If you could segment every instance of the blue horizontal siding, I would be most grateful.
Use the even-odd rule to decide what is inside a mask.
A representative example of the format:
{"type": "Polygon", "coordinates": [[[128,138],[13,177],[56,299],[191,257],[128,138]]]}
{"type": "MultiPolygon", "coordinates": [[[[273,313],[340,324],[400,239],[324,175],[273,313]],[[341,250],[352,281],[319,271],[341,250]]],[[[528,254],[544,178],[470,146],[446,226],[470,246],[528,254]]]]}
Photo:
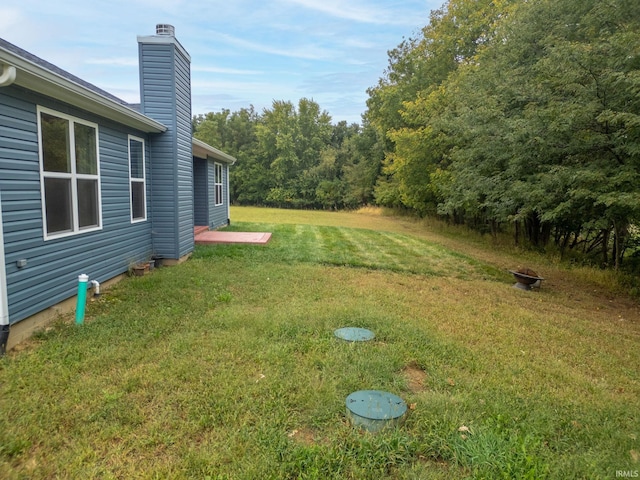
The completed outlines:
{"type": "MultiPolygon", "coordinates": [[[[228,224],[227,197],[227,193],[226,189],[227,183],[228,165],[221,163],[223,175],[222,186],[223,184],[223,204],[215,206],[215,191],[212,189],[210,201],[211,206],[210,209],[210,228],[218,228],[228,224]]],[[[211,162],[212,176],[212,183],[215,176],[215,167],[214,162],[211,162]]]]}
{"type": "MultiPolygon", "coordinates": [[[[127,271],[130,265],[152,256],[151,221],[132,224],[130,220],[128,160],[128,133],[145,139],[144,132],[133,131],[118,124],[15,86],[0,88],[0,189],[5,247],[5,259],[10,321],[14,323],[75,295],[77,291],[77,275],[84,273],[101,282],[127,271]],[[98,124],[103,229],[62,238],[44,241],[39,168],[36,104],[98,124]],[[18,268],[16,262],[22,259],[28,260],[25,268],[18,268]]],[[[147,172],[151,166],[147,140],[147,172]]],[[[148,185],[148,213],[151,210],[148,185]]]]}
{"type": "Polygon", "coordinates": [[[193,158],[194,169],[193,173],[194,191],[194,221],[195,225],[204,226],[209,226],[209,221],[208,188],[209,182],[208,184],[207,166],[208,162],[206,160],[193,158]]]}

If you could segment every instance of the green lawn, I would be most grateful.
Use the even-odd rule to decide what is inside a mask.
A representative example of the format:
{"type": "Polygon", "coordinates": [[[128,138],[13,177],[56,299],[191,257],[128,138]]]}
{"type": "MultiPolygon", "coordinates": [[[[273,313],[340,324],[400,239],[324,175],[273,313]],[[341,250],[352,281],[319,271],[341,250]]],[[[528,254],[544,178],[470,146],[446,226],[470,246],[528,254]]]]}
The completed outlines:
{"type": "Polygon", "coordinates": [[[189,262],[123,281],[88,306],[85,326],[74,326],[72,317],[62,319],[22,350],[0,359],[0,478],[150,478],[245,479],[282,478],[416,479],[443,478],[616,478],[616,472],[640,470],[640,317],[637,304],[537,257],[529,257],[548,279],[539,292],[516,291],[504,266],[515,262],[514,254],[411,221],[366,214],[234,209],[232,230],[272,231],[272,241],[265,246],[233,245],[198,247],[189,262]],[[400,396],[412,407],[401,427],[372,435],[351,426],[345,416],[345,399],[351,392],[364,389],[386,390],[400,396]],[[374,330],[374,341],[355,345],[334,339],[333,330],[348,325],[374,330]]]}

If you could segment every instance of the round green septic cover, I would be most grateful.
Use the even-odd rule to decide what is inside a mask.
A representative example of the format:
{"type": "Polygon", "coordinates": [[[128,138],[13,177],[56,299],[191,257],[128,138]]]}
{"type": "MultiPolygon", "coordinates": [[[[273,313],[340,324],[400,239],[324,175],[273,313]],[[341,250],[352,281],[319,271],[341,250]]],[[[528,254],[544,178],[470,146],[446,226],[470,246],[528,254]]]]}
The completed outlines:
{"type": "Polygon", "coordinates": [[[399,397],[393,394],[386,392],[374,390],[364,390],[351,393],[346,400],[347,412],[354,424],[361,426],[370,431],[377,431],[385,426],[396,424],[405,413],[407,409],[406,403],[399,397]]]}
{"type": "Polygon", "coordinates": [[[363,328],[351,327],[346,327],[338,329],[334,332],[335,336],[344,340],[351,341],[367,341],[373,339],[375,335],[372,331],[363,328]]]}

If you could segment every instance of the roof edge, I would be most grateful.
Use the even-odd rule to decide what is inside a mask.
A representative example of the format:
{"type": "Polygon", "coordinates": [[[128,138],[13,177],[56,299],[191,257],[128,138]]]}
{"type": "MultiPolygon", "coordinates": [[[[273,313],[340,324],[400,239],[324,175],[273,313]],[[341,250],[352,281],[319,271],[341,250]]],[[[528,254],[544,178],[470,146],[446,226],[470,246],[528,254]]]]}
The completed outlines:
{"type": "Polygon", "coordinates": [[[146,116],[127,106],[82,85],[9,50],[0,45],[0,59],[17,70],[14,84],[56,99],[61,100],[90,112],[133,127],[148,133],[160,133],[167,130],[166,126],[146,116]]]}
{"type": "Polygon", "coordinates": [[[202,158],[211,157],[215,159],[231,165],[235,163],[237,159],[231,155],[227,154],[216,148],[211,146],[204,142],[192,136],[193,153],[195,157],[202,158]]]}

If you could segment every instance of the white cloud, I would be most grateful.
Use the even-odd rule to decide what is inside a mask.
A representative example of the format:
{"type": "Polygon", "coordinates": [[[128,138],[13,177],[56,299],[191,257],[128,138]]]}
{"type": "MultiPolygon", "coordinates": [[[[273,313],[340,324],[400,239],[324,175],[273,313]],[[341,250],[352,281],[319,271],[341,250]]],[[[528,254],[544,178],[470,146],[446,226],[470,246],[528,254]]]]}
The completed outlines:
{"type": "Polygon", "coordinates": [[[130,57],[113,57],[111,58],[101,58],[87,59],[84,63],[91,65],[104,65],[108,66],[129,67],[138,67],[138,58],[130,57]]]}
{"type": "Polygon", "coordinates": [[[215,92],[240,94],[238,93],[249,94],[255,92],[285,92],[289,89],[288,86],[279,83],[263,82],[220,81],[202,81],[193,79],[192,82],[192,90],[197,91],[205,90],[215,92]]]}
{"type": "Polygon", "coordinates": [[[27,12],[20,8],[6,8],[0,6],[0,37],[24,49],[28,49],[35,45],[39,45],[47,35],[49,32],[30,17],[27,12]]]}
{"type": "Polygon", "coordinates": [[[334,52],[324,48],[310,45],[300,46],[289,46],[286,48],[279,48],[263,43],[254,42],[231,36],[227,34],[217,34],[217,36],[226,42],[237,47],[247,50],[260,52],[279,56],[312,60],[324,60],[334,57],[334,52]]]}
{"type": "Polygon", "coordinates": [[[22,16],[20,11],[16,8],[4,8],[0,7],[0,31],[4,32],[8,30],[17,24],[22,20],[22,16]]]}
{"type": "Polygon", "coordinates": [[[372,41],[365,40],[356,38],[348,38],[344,40],[344,46],[362,49],[369,49],[376,48],[378,45],[372,41]]]}
{"type": "Polygon", "coordinates": [[[192,66],[192,72],[215,73],[234,75],[257,75],[264,74],[264,71],[252,70],[247,70],[230,68],[218,67],[212,67],[192,66]]]}
{"type": "Polygon", "coordinates": [[[284,1],[309,9],[318,11],[334,17],[364,23],[386,25],[415,25],[415,16],[408,17],[397,9],[381,9],[369,4],[363,4],[352,1],[347,2],[343,0],[284,0],[284,1]]]}

